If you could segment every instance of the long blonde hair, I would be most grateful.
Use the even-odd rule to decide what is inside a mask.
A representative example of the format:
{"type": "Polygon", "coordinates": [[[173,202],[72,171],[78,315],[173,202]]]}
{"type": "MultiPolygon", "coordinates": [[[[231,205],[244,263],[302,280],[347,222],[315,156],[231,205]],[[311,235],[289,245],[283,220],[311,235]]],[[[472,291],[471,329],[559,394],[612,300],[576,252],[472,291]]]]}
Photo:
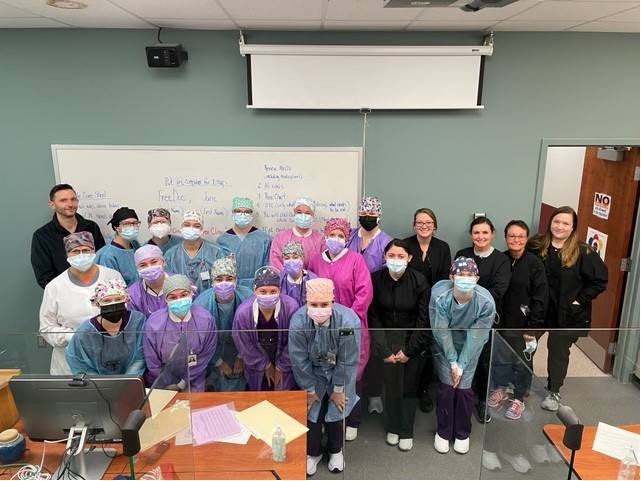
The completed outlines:
{"type": "Polygon", "coordinates": [[[559,252],[562,267],[570,267],[576,263],[579,257],[581,248],[585,249],[587,254],[591,250],[590,246],[579,238],[577,231],[577,215],[573,208],[569,206],[561,206],[554,210],[548,221],[546,232],[535,236],[528,242],[528,247],[537,251],[539,257],[545,260],[548,255],[548,249],[552,242],[551,225],[554,218],[560,214],[568,214],[572,215],[573,230],[570,235],[565,241],[559,252]]]}

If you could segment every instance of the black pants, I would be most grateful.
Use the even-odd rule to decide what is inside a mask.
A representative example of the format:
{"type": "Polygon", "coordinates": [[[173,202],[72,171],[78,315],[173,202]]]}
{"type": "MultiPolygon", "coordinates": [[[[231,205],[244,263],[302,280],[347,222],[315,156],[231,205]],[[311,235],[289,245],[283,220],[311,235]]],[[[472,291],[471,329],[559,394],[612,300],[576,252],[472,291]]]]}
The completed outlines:
{"type": "Polygon", "coordinates": [[[370,355],[369,360],[364,369],[362,380],[365,387],[364,389],[365,393],[368,397],[381,397],[383,380],[383,360],[373,349],[370,355]]]}
{"type": "MultiPolygon", "coordinates": [[[[361,423],[361,412],[362,400],[363,399],[359,399],[353,407],[351,412],[348,416],[346,422],[347,426],[355,428],[359,427],[361,423]]],[[[356,394],[361,398],[362,398],[362,379],[355,382],[355,386],[356,394]]]]}
{"type": "Polygon", "coordinates": [[[424,359],[424,366],[420,375],[419,385],[418,389],[418,393],[419,397],[427,397],[427,392],[430,384],[432,383],[434,374],[434,366],[430,349],[426,349],[426,353],[424,359]]]}
{"type": "Polygon", "coordinates": [[[329,397],[326,393],[322,400],[319,415],[317,421],[313,422],[308,419],[306,424],[309,429],[307,436],[307,454],[311,456],[318,456],[322,454],[322,439],[323,437],[322,426],[324,423],[327,436],[327,449],[330,454],[334,454],[341,451],[343,442],[343,420],[332,422],[325,422],[324,420],[330,401],[329,397]]]}
{"type": "Polygon", "coordinates": [[[417,397],[420,377],[426,360],[420,357],[411,357],[407,363],[384,363],[383,372],[385,383],[385,399],[386,405],[385,410],[387,422],[387,431],[394,434],[398,434],[401,439],[408,439],[413,438],[413,428],[417,404],[417,397]]]}
{"type": "Polygon", "coordinates": [[[561,387],[567,374],[569,364],[570,352],[570,347],[578,340],[579,335],[574,332],[549,330],[547,344],[548,352],[548,390],[555,393],[559,393],[561,387]]]}

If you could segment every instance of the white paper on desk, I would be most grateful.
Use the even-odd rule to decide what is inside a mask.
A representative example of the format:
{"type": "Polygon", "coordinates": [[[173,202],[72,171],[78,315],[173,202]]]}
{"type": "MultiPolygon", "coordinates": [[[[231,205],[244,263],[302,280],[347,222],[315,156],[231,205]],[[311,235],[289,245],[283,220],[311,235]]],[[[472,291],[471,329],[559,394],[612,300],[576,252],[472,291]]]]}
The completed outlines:
{"type": "Polygon", "coordinates": [[[641,458],[640,435],[600,422],[599,423],[597,429],[595,438],[592,449],[605,455],[621,460],[625,455],[628,447],[633,447],[638,465],[641,458]]]}
{"type": "Polygon", "coordinates": [[[236,444],[247,444],[248,441],[252,434],[245,426],[236,419],[236,411],[230,409],[230,413],[234,416],[235,421],[238,425],[240,429],[240,433],[221,438],[214,442],[222,442],[236,444]]]}

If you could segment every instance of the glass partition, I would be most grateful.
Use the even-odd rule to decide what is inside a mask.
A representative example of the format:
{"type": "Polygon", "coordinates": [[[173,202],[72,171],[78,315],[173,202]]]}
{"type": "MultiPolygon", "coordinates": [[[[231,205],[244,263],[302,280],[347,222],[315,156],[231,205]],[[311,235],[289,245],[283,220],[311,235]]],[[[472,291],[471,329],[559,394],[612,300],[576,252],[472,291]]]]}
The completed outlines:
{"type": "MultiPolygon", "coordinates": [[[[405,362],[370,361],[374,367],[365,373],[354,388],[360,399],[360,420],[341,415],[326,418],[338,423],[344,471],[330,473],[327,446],[329,425],[320,426],[321,456],[312,479],[566,479],[568,467],[558,433],[564,428],[556,412],[541,408],[548,394],[547,333],[537,332],[538,343],[530,369],[512,338],[522,338],[522,332],[490,332],[489,380],[486,395],[489,404],[498,386],[503,392],[487,410],[491,422],[479,423],[474,407],[461,411],[471,419],[468,452],[463,455],[454,451],[455,435],[449,440],[447,453],[438,452],[435,446],[439,411],[448,408],[443,402],[462,400],[442,388],[439,379],[453,376],[441,353],[431,347],[443,333],[425,330],[416,335],[426,343],[405,362]],[[396,423],[411,423],[412,446],[409,450],[401,449],[390,419],[396,415],[396,423]],[[523,397],[520,412],[506,416],[512,400],[523,397]],[[358,426],[355,440],[345,440],[345,426],[358,426]],[[381,397],[382,412],[370,405],[371,399],[381,397]]],[[[308,397],[313,407],[312,384],[301,386],[305,364],[315,376],[332,371],[325,386],[356,376],[358,359],[353,360],[356,338],[361,341],[361,330],[326,329],[334,343],[323,348],[317,327],[278,332],[288,349],[297,345],[300,355],[288,356],[296,386],[289,391],[236,391],[230,382],[225,392],[217,376],[236,382],[239,378],[232,361],[225,366],[207,361],[203,379],[193,380],[194,367],[203,362],[194,348],[205,332],[182,334],[175,332],[154,333],[171,344],[165,347],[166,358],[157,364],[155,376],[145,375],[146,387],[154,386],[151,411],[156,416],[146,420],[140,431],[141,451],[131,459],[123,454],[123,444],[97,444],[95,450],[114,447],[116,455],[104,475],[128,474],[132,466],[137,478],[155,468],[176,473],[179,478],[256,479],[303,478],[307,470],[308,441],[310,437],[307,409],[308,397]],[[287,438],[285,461],[273,462],[272,437],[274,424],[282,411],[304,432],[287,438]]],[[[601,422],[614,426],[639,425],[639,379],[633,375],[625,385],[602,371],[576,346],[572,344],[568,371],[560,391],[560,405],[570,407],[587,429],[601,422]]],[[[38,333],[18,333],[1,335],[0,364],[1,370],[16,369],[32,374],[48,374],[52,347],[38,348],[38,333]]],[[[135,358],[135,350],[120,338],[102,338],[102,334],[77,332],[76,342],[101,370],[99,374],[122,374],[135,358]]],[[[14,466],[0,465],[0,479],[14,477],[23,464],[44,465],[43,472],[54,471],[60,465],[65,443],[49,444],[27,439],[28,449],[14,466]]],[[[368,330],[373,346],[377,337],[396,342],[399,352],[414,331],[368,330]]],[[[618,352],[620,362],[635,366],[638,361],[638,345],[634,351],[618,352]]],[[[218,348],[235,340],[233,331],[216,332],[218,348]]],[[[615,337],[639,338],[639,329],[615,332],[615,337]]],[[[479,396],[477,384],[471,383],[474,403],[479,396]]],[[[464,331],[446,330],[454,341],[464,331]]],[[[260,344],[257,331],[244,332],[260,344]]],[[[324,400],[332,407],[332,388],[324,400]]],[[[6,387],[0,390],[0,402],[5,402],[6,387]]],[[[2,421],[11,425],[15,422],[0,415],[2,421]]]]}

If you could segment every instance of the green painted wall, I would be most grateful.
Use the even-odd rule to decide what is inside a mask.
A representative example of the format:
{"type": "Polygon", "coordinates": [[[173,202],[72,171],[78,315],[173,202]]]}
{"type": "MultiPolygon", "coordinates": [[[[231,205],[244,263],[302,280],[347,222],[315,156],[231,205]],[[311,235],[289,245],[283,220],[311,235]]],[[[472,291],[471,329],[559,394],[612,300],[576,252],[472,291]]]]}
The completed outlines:
{"type": "MultiPolygon", "coordinates": [[[[29,260],[31,232],[51,218],[46,196],[54,181],[50,144],[134,144],[278,146],[362,146],[363,115],[356,112],[330,111],[247,111],[245,59],[239,55],[237,32],[197,31],[162,31],[163,42],[183,43],[191,58],[178,70],[151,69],[146,66],[144,47],[157,42],[155,30],[0,29],[0,46],[3,62],[0,72],[0,137],[2,174],[0,178],[3,271],[2,276],[0,332],[36,332],[41,290],[34,281],[29,260]]],[[[365,155],[365,193],[381,197],[384,206],[383,229],[396,236],[410,235],[413,210],[424,205],[433,208],[439,217],[439,236],[449,242],[453,251],[470,244],[467,232],[472,212],[486,211],[499,230],[513,217],[531,222],[536,200],[541,140],[547,138],[612,139],[639,138],[639,36],[635,34],[565,33],[500,33],[495,34],[494,55],[486,60],[482,111],[375,111],[369,115],[365,155]]],[[[461,33],[245,32],[246,43],[462,45],[481,44],[482,34],[461,33]]],[[[49,350],[34,350],[29,363],[43,363],[49,350]]],[[[97,187],[100,183],[100,171],[110,166],[95,166],[87,159],[87,168],[94,172],[97,187]]],[[[17,345],[35,348],[35,340],[28,338],[17,345]]],[[[499,234],[495,246],[505,248],[499,234]]]]}

